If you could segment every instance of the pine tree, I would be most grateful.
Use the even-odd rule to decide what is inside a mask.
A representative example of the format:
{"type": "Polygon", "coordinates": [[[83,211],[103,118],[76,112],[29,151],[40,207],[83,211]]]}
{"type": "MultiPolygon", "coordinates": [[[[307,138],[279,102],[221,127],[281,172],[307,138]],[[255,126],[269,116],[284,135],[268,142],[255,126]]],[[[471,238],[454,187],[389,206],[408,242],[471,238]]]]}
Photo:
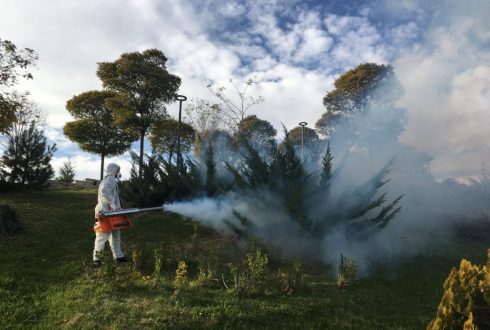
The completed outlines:
{"type": "Polygon", "coordinates": [[[322,158],[322,171],[320,179],[320,186],[328,188],[332,176],[333,158],[330,147],[330,143],[328,143],[327,150],[325,154],[322,158]]]}
{"type": "Polygon", "coordinates": [[[214,159],[214,150],[213,141],[210,141],[208,145],[208,150],[207,148],[205,163],[207,171],[206,172],[205,190],[207,195],[209,196],[213,196],[216,192],[216,163],[214,159]]]}
{"type": "Polygon", "coordinates": [[[65,161],[67,162],[64,162],[62,167],[60,168],[59,173],[58,181],[70,183],[72,183],[75,177],[75,170],[73,166],[70,161],[65,161]]]}
{"type": "Polygon", "coordinates": [[[53,177],[54,172],[50,164],[51,159],[53,154],[56,150],[56,145],[49,146],[43,133],[36,128],[32,122],[28,128],[20,134],[9,139],[8,146],[2,157],[2,170],[1,168],[2,177],[12,184],[18,184],[41,187],[45,185],[49,179],[53,177]]]}

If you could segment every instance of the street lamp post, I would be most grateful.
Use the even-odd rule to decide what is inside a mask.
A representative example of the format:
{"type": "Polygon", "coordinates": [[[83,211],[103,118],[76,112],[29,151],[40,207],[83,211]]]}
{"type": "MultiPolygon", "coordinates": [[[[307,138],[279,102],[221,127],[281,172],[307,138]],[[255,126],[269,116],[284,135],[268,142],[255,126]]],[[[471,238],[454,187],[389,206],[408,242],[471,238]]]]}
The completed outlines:
{"type": "Polygon", "coordinates": [[[176,95],[175,99],[178,101],[179,101],[179,113],[178,117],[177,136],[177,162],[179,165],[179,159],[181,155],[180,152],[180,128],[181,120],[182,102],[183,102],[187,100],[187,97],[183,95],[176,95]]]}
{"type": "Polygon", "coordinates": [[[301,158],[303,163],[304,161],[304,128],[307,124],[307,122],[300,122],[299,124],[302,128],[302,132],[301,141],[302,145],[300,146],[302,146],[301,151],[301,158]]]}

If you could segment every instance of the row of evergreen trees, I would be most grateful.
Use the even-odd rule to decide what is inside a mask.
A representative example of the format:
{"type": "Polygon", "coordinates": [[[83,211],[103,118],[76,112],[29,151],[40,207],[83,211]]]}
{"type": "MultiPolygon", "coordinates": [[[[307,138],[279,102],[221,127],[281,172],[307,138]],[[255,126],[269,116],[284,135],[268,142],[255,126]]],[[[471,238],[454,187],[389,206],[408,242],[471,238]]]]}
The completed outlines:
{"type": "MultiPolygon", "coordinates": [[[[300,234],[307,238],[320,240],[334,228],[342,228],[349,239],[360,241],[368,239],[385,227],[400,211],[400,196],[388,202],[385,193],[379,193],[387,182],[386,177],[390,170],[391,162],[359,187],[345,191],[341,196],[332,193],[331,188],[337,177],[334,168],[332,152],[329,145],[322,159],[322,165],[319,172],[308,172],[289,140],[289,134],[285,130],[285,139],[280,145],[270,139],[268,149],[270,154],[266,157],[260,154],[245,136],[241,141],[238,155],[239,161],[231,162],[225,161],[226,173],[219,172],[214,148],[226,148],[231,155],[235,146],[218,144],[212,138],[202,141],[201,154],[197,161],[189,160],[178,162],[165,160],[159,155],[148,155],[146,161],[142,164],[143,174],[140,178],[135,170],[140,165],[135,154],[131,179],[123,183],[121,191],[124,199],[140,206],[160,205],[166,202],[205,196],[219,198],[233,192],[245,197],[253,202],[255,198],[259,199],[264,193],[280,203],[288,216],[281,225],[286,228],[291,226],[300,228],[300,234]]],[[[260,235],[258,229],[262,224],[255,223],[256,219],[236,210],[233,217],[224,220],[230,230],[243,238],[260,235]]]]}

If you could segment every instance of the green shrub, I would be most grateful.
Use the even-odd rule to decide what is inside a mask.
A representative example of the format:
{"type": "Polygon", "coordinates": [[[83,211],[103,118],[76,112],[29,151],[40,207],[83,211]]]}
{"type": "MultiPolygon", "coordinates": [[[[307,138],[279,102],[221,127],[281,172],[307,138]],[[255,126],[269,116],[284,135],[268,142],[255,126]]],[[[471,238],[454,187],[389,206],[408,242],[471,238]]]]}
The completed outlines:
{"type": "Polygon", "coordinates": [[[352,283],[357,277],[357,266],[355,262],[351,259],[340,254],[340,262],[338,267],[337,274],[336,283],[338,288],[343,288],[352,283]]]}
{"type": "Polygon", "coordinates": [[[232,290],[238,295],[253,296],[268,294],[272,293],[271,292],[268,286],[271,280],[271,274],[268,266],[269,260],[266,254],[262,252],[260,248],[258,248],[253,252],[248,253],[246,258],[244,267],[238,267],[232,264],[229,264],[230,272],[233,278],[233,286],[232,290]]]}
{"type": "Polygon", "coordinates": [[[267,254],[263,253],[260,249],[257,249],[255,253],[249,253],[247,256],[247,265],[249,276],[249,286],[248,290],[250,294],[257,294],[264,293],[269,274],[268,264],[269,262],[267,254]]]}
{"type": "Polygon", "coordinates": [[[18,220],[18,218],[14,208],[8,205],[0,205],[0,234],[9,234],[16,233],[22,230],[22,226],[18,220]]]}
{"type": "Polygon", "coordinates": [[[444,284],[445,291],[437,310],[436,318],[430,322],[426,329],[430,330],[451,329],[490,329],[490,248],[488,251],[488,261],[486,266],[473,265],[468,261],[463,259],[460,264],[459,269],[453,268],[449,276],[444,284]]]}

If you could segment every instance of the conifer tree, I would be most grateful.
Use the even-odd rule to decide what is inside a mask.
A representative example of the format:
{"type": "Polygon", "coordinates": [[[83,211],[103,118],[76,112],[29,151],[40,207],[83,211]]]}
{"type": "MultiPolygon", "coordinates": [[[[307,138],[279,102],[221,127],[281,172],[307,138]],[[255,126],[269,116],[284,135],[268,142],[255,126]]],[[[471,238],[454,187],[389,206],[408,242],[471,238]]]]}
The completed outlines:
{"type": "MultiPolygon", "coordinates": [[[[285,139],[283,143],[275,147],[274,159],[269,163],[262,159],[257,151],[246,140],[242,141],[244,165],[240,170],[227,163],[227,167],[234,176],[236,189],[254,191],[266,190],[278,197],[289,214],[291,219],[299,225],[307,235],[314,237],[321,237],[334,227],[340,226],[345,230],[347,238],[354,241],[361,241],[373,236],[385,227],[400,211],[399,203],[402,196],[395,198],[392,202],[387,204],[386,192],[377,197],[378,191],[388,182],[385,178],[393,161],[391,161],[367,182],[355,189],[346,191],[341,198],[332,198],[329,194],[330,182],[332,178],[332,163],[333,157],[329,146],[324,157],[323,168],[320,178],[320,185],[312,185],[311,175],[305,170],[302,163],[289,140],[289,134],[285,130],[285,139]],[[320,214],[320,218],[310,219],[306,211],[306,205],[314,210],[313,214],[320,214]],[[370,210],[379,212],[373,216],[365,217],[370,210]]],[[[226,222],[230,229],[244,237],[250,235],[247,230],[253,227],[253,219],[246,219],[242,213],[234,216],[242,228],[239,232],[237,226],[230,221],[226,222]]]]}
{"type": "Polygon", "coordinates": [[[323,187],[328,188],[332,176],[333,158],[330,147],[330,143],[328,143],[326,152],[324,156],[322,158],[322,171],[320,179],[320,186],[323,187]]]}
{"type": "Polygon", "coordinates": [[[34,123],[31,123],[29,127],[19,135],[12,137],[9,141],[7,149],[2,157],[2,175],[9,183],[41,187],[45,185],[49,179],[53,177],[54,172],[50,164],[51,159],[56,149],[56,144],[49,146],[43,133],[36,128],[34,123]]]}

